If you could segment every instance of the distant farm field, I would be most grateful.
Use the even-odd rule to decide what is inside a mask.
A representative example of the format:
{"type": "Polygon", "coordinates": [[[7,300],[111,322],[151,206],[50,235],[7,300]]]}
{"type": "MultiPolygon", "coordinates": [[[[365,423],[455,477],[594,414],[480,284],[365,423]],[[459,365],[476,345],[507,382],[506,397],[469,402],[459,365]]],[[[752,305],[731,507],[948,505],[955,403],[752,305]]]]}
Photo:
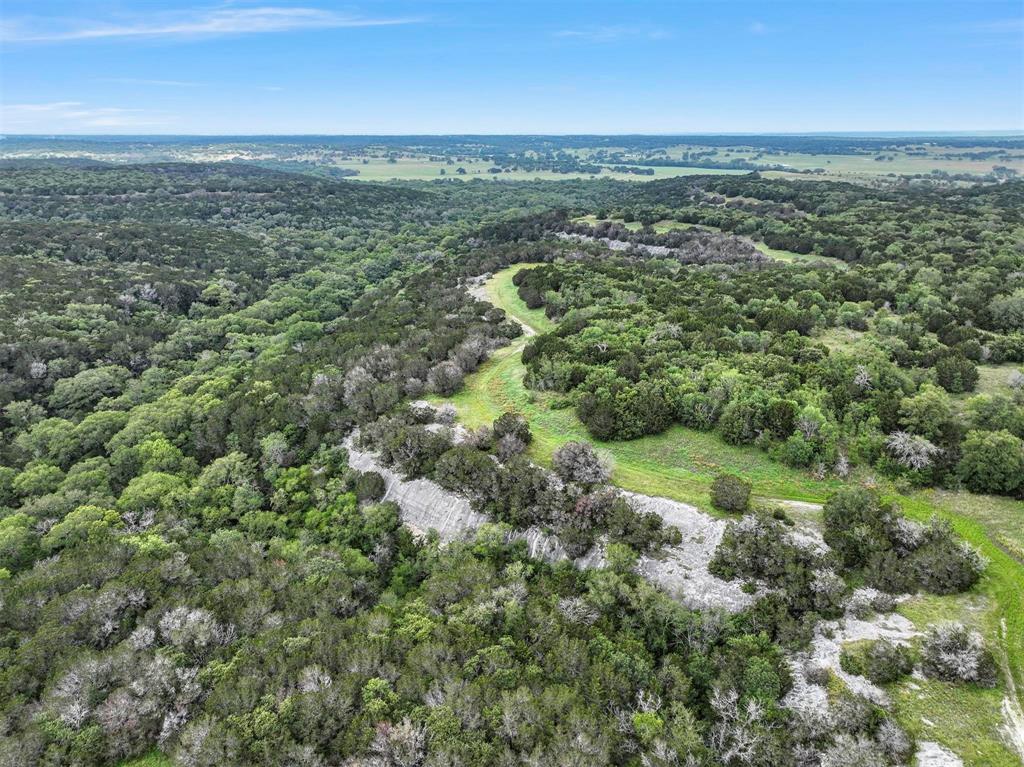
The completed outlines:
{"type": "Polygon", "coordinates": [[[560,173],[549,171],[525,171],[519,170],[497,173],[487,172],[494,165],[485,161],[468,161],[451,165],[443,161],[412,158],[401,158],[392,163],[382,158],[372,158],[365,163],[361,161],[344,161],[335,163],[336,167],[357,171],[356,180],[375,181],[398,180],[430,180],[441,178],[503,180],[559,180],[589,178],[607,178],[630,181],[644,181],[681,176],[715,174],[719,175],[738,174],[746,172],[738,170],[720,170],[691,167],[664,167],[654,168],[654,175],[639,175],[615,172],[604,169],[598,174],[570,173],[560,173]],[[456,171],[460,166],[467,172],[461,175],[456,171]]]}

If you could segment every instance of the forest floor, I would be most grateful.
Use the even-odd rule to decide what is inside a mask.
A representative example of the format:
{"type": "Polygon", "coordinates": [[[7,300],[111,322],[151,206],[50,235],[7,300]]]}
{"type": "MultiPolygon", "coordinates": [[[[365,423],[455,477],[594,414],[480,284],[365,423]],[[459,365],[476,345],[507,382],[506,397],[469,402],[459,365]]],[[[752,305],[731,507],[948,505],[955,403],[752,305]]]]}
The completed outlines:
{"type": "MultiPolygon", "coordinates": [[[[960,755],[967,765],[1016,767],[1024,756],[1012,751],[1013,726],[1006,710],[1020,710],[1020,692],[1024,687],[1024,564],[1015,554],[1024,550],[1024,504],[1001,498],[933,490],[902,494],[885,485],[880,489],[899,503],[908,517],[927,522],[933,515],[948,520],[959,535],[975,547],[989,560],[984,577],[970,594],[948,597],[916,596],[901,604],[900,610],[920,631],[939,620],[960,619],[976,627],[1001,658],[1007,680],[992,691],[913,678],[888,688],[898,718],[916,738],[938,741],[960,755]]],[[[461,423],[470,428],[489,424],[504,411],[518,411],[528,418],[534,438],[528,453],[537,463],[549,466],[555,448],[571,440],[589,440],[613,462],[612,481],[623,489],[682,501],[719,515],[710,505],[709,488],[714,475],[727,470],[748,477],[754,484],[755,495],[763,501],[782,502],[793,515],[815,518],[820,503],[843,483],[836,479],[818,480],[801,471],[780,465],[755,448],[730,447],[713,435],[676,426],[664,433],[626,442],[604,442],[592,439],[571,408],[555,409],[551,395],[530,391],[524,386],[521,353],[529,338],[526,334],[492,355],[449,401],[455,406],[461,423]]],[[[510,317],[540,334],[554,329],[555,324],[540,310],[530,310],[519,298],[512,279],[516,272],[534,265],[519,264],[495,274],[473,293],[505,310],[510,317]]]]}

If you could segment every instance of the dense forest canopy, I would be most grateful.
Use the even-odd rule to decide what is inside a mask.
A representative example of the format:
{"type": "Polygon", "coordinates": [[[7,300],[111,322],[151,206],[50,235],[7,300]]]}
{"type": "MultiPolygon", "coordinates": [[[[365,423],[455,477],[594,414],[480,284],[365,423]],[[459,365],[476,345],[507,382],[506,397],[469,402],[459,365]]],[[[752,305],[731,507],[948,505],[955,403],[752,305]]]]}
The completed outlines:
{"type": "Polygon", "coordinates": [[[556,228],[590,241],[612,241],[631,249],[613,257],[581,255],[517,275],[520,298],[561,321],[557,330],[529,343],[523,355],[532,388],[567,393],[594,437],[625,440],[662,431],[673,423],[717,431],[727,443],[760,445],[786,464],[846,474],[852,465],[866,464],[924,483],[942,483],[955,473],[980,492],[1014,493],[1021,489],[1020,438],[1024,436],[1019,377],[1010,372],[1001,393],[975,393],[979,366],[1024,362],[1024,263],[1020,253],[1022,185],[1014,183],[962,192],[878,192],[832,183],[729,180],[652,182],[640,189],[637,206],[606,211],[614,219],[680,226],[662,233],[607,223],[595,226],[555,220],[522,225],[538,238],[556,228]],[[683,226],[701,224],[755,238],[773,248],[843,259],[850,269],[828,263],[780,266],[734,244],[731,256],[683,226]],[[696,255],[710,262],[705,270],[679,268],[696,255]],[[845,331],[843,344],[829,344],[837,330],[845,331]],[[997,457],[996,443],[1008,447],[1005,459],[997,457]]]}
{"type": "MultiPolygon", "coordinates": [[[[989,564],[946,521],[914,522],[886,497],[886,488],[934,487],[1022,498],[1024,474],[1024,182],[883,187],[742,175],[623,181],[360,183],[242,163],[46,161],[5,161],[0,174],[0,765],[107,765],[157,752],[176,765],[652,765],[820,767],[909,764],[916,744],[895,713],[820,669],[793,666],[821,624],[856,610],[890,612],[899,594],[952,595],[979,589],[989,564]],[[552,329],[521,341],[526,384],[554,408],[573,410],[596,440],[627,441],[683,425],[734,446],[750,446],[807,475],[849,481],[825,503],[812,546],[784,508],[754,503],[746,478],[723,476],[711,491],[715,508],[733,515],[709,566],[714,577],[742,583],[750,604],[732,612],[693,609],[642,577],[637,557],[659,557],[683,540],[670,521],[637,509],[613,486],[613,467],[585,441],[559,445],[547,467],[530,460],[531,423],[512,411],[470,434],[439,404],[525,329],[469,286],[474,278],[524,263],[514,285],[525,309],[542,310],[552,329]],[[451,543],[410,531],[381,474],[351,468],[347,448],[370,450],[396,474],[461,495],[490,520],[474,537],[451,543]],[[546,562],[508,532],[529,529],[558,538],[569,559],[546,562]],[[809,685],[828,693],[823,711],[791,704],[809,685]],[[572,563],[599,550],[599,568],[572,563]]],[[[967,628],[940,626],[913,646],[880,644],[847,650],[843,668],[882,684],[903,679],[917,663],[927,678],[983,691],[1002,683],[992,652],[967,628]]],[[[590,136],[285,138],[290,145],[416,147],[443,155],[557,152],[604,145],[590,136]]],[[[826,137],[743,137],[752,148],[855,154],[904,140],[826,137]]],[[[157,151],[199,141],[144,138],[67,140],[70,147],[157,151]]],[[[946,148],[988,146],[986,139],[928,138],[946,148]]],[[[636,150],[655,149],[665,137],[620,137],[636,150]]],[[[14,138],[4,144],[46,150],[43,139],[14,138]]],[[[690,136],[680,142],[731,146],[724,138],[690,136]]]]}

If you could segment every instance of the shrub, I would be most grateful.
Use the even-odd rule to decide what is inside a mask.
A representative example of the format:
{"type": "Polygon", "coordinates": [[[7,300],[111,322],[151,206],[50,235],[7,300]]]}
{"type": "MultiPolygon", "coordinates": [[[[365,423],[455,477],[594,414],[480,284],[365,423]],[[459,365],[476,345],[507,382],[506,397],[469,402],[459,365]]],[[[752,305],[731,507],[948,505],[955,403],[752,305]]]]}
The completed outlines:
{"type": "Polygon", "coordinates": [[[833,744],[822,753],[820,761],[820,767],[878,767],[886,762],[878,745],[861,734],[855,737],[844,733],[837,736],[833,744]]]}
{"type": "Polygon", "coordinates": [[[505,412],[493,422],[493,433],[495,438],[500,440],[504,436],[512,436],[521,441],[524,445],[528,445],[532,440],[532,435],[526,418],[522,414],[511,412],[505,412]]]}
{"type": "Polygon", "coordinates": [[[854,675],[864,675],[865,667],[863,653],[859,648],[853,648],[846,646],[841,649],[840,660],[840,667],[844,672],[854,675]]]}
{"type": "Polygon", "coordinates": [[[359,501],[369,501],[374,502],[380,500],[384,495],[386,491],[386,483],[382,475],[376,472],[366,472],[361,474],[356,481],[355,486],[355,493],[359,501]]]}
{"type": "Polygon", "coordinates": [[[432,474],[438,458],[451,447],[448,437],[443,434],[432,432],[420,426],[400,427],[394,431],[386,434],[386,441],[379,447],[382,460],[398,467],[406,478],[416,478],[432,474]]]}
{"type": "Polygon", "coordinates": [[[466,495],[478,509],[500,497],[501,477],[500,469],[489,456],[466,446],[454,446],[437,459],[434,475],[435,481],[443,487],[454,492],[466,495]]]}
{"type": "Polygon", "coordinates": [[[988,687],[994,686],[997,679],[997,670],[992,654],[985,648],[981,635],[959,623],[944,623],[930,627],[922,646],[922,669],[926,677],[951,682],[969,682],[988,687]]]}
{"type": "Polygon", "coordinates": [[[891,719],[887,718],[879,726],[875,736],[876,742],[886,757],[894,764],[904,764],[909,762],[914,750],[914,745],[909,735],[891,719]]]}
{"type": "Polygon", "coordinates": [[[587,443],[573,441],[567,443],[556,450],[552,457],[553,465],[556,472],[564,481],[575,482],[585,485],[600,484],[608,481],[610,477],[610,469],[606,462],[596,453],[591,445],[587,443]]]}
{"type": "Polygon", "coordinates": [[[678,545],[681,541],[681,532],[674,526],[664,524],[660,516],[652,512],[639,512],[633,509],[623,497],[618,496],[610,506],[607,521],[607,532],[611,540],[625,544],[638,551],[645,552],[662,545],[678,545]]]}
{"type": "Polygon", "coordinates": [[[939,359],[935,364],[936,381],[949,393],[960,393],[973,391],[977,383],[979,376],[976,366],[968,359],[959,355],[951,355],[939,359]]]}
{"type": "Polygon", "coordinates": [[[804,678],[810,684],[823,687],[827,687],[830,682],[832,675],[830,668],[827,665],[819,663],[813,663],[807,665],[804,669],[804,678]]]}
{"type": "Polygon", "coordinates": [[[741,513],[745,512],[749,509],[752,484],[748,481],[733,474],[724,473],[716,476],[711,487],[711,502],[714,507],[725,511],[741,513]]]}
{"type": "Polygon", "coordinates": [[[432,415],[435,422],[446,425],[451,425],[455,422],[457,414],[455,407],[450,403],[444,403],[432,411],[432,415]]]}
{"type": "Polygon", "coordinates": [[[877,684],[886,684],[894,682],[911,673],[913,666],[913,657],[908,647],[885,640],[880,640],[871,644],[865,655],[865,676],[877,684]]]}
{"type": "Polygon", "coordinates": [[[934,518],[924,531],[921,541],[915,548],[908,561],[916,585],[932,593],[939,594],[960,593],[970,588],[979,580],[985,565],[983,558],[969,545],[957,539],[949,523],[934,518]]]}
{"type": "Polygon", "coordinates": [[[498,440],[495,450],[495,454],[499,461],[506,463],[511,459],[523,453],[526,447],[525,443],[513,434],[507,434],[498,440]]]}
{"type": "Polygon", "coordinates": [[[492,429],[488,426],[482,425],[474,430],[470,431],[466,438],[465,443],[476,449],[484,451],[490,450],[495,441],[492,429]]]}
{"type": "Polygon", "coordinates": [[[909,674],[913,668],[913,658],[909,648],[886,640],[877,640],[861,646],[844,648],[840,657],[841,668],[848,673],[864,676],[876,684],[890,684],[909,674]]]}
{"type": "Polygon", "coordinates": [[[840,556],[847,567],[863,567],[872,555],[891,548],[888,531],[894,526],[898,514],[892,504],[883,504],[875,491],[860,487],[845,487],[828,498],[823,509],[824,537],[826,543],[840,556]]]}
{"type": "Polygon", "coordinates": [[[434,366],[428,373],[427,384],[430,391],[442,396],[449,396],[453,394],[461,387],[463,379],[463,372],[458,365],[450,361],[444,361],[434,366]]]}
{"type": "Polygon", "coordinates": [[[879,592],[871,598],[871,605],[874,610],[879,613],[888,613],[895,610],[896,604],[895,598],[890,594],[879,592]]]}

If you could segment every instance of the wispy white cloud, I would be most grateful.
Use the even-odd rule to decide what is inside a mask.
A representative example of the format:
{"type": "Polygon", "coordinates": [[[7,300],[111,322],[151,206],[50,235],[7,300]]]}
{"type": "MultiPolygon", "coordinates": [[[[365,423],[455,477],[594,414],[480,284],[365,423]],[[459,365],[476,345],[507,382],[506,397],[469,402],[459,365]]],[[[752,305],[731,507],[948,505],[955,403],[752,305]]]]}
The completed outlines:
{"type": "Polygon", "coordinates": [[[0,106],[0,125],[5,132],[54,132],[103,129],[141,128],[163,126],[174,121],[168,115],[140,109],[113,107],[96,107],[75,101],[8,104],[0,106]]]}
{"type": "Polygon", "coordinates": [[[596,25],[577,28],[560,30],[554,33],[555,37],[580,40],[593,43],[608,43],[632,39],[662,40],[671,38],[671,33],[661,28],[650,26],[607,25],[596,25]]]}
{"type": "Polygon", "coordinates": [[[96,78],[96,82],[102,82],[133,85],[159,86],[174,87],[201,87],[203,83],[188,81],[156,79],[121,77],[108,77],[104,78],[96,78]]]}
{"type": "Polygon", "coordinates": [[[933,29],[937,32],[947,35],[960,47],[967,49],[987,49],[1011,47],[1019,50],[1024,40],[1024,17],[1012,17],[935,25],[933,29]]]}
{"type": "Polygon", "coordinates": [[[1000,33],[1015,33],[1019,34],[1024,32],[1024,16],[1001,19],[988,20],[966,23],[957,26],[954,28],[961,30],[977,32],[1000,33]]]}
{"type": "Polygon", "coordinates": [[[768,28],[766,24],[760,21],[753,21],[748,26],[748,32],[755,35],[763,35],[768,32],[768,28]]]}
{"type": "Polygon", "coordinates": [[[263,85],[261,86],[256,86],[261,90],[271,92],[280,92],[285,90],[285,88],[281,86],[271,85],[263,85]]]}
{"type": "Polygon", "coordinates": [[[44,19],[15,21],[9,20],[0,27],[0,40],[8,42],[54,42],[117,38],[181,38],[285,32],[297,30],[386,26],[416,23],[418,18],[377,18],[356,16],[319,8],[266,6],[254,8],[236,8],[196,9],[188,12],[127,17],[118,21],[106,22],[79,21],[70,23],[44,19]]]}

